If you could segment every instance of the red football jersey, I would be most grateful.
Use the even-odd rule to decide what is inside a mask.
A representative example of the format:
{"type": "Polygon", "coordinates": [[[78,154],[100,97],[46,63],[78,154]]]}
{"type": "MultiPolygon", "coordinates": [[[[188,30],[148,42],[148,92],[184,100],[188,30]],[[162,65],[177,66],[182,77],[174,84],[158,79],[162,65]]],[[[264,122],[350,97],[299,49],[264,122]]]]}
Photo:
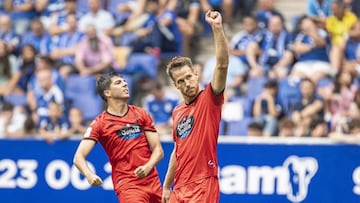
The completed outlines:
{"type": "Polygon", "coordinates": [[[175,181],[174,188],[180,187],[185,184],[194,181],[211,176],[218,176],[217,144],[222,106],[224,99],[223,94],[215,95],[212,90],[210,83],[197,97],[192,103],[188,104],[182,103],[174,109],[172,117],[174,122],[173,133],[173,137],[176,143],[176,155],[177,167],[175,175],[175,181]]]}
{"type": "Polygon", "coordinates": [[[149,114],[143,109],[139,107],[128,105],[128,112],[122,117],[111,114],[107,112],[104,112],[97,117],[90,125],[87,132],[84,137],[84,139],[92,139],[101,144],[108,156],[110,163],[112,166],[112,179],[115,191],[118,189],[125,189],[129,186],[137,184],[144,184],[150,182],[154,182],[154,178],[160,184],[157,171],[155,168],[144,178],[139,178],[134,174],[134,170],[138,167],[145,164],[149,159],[152,153],[145,135],[145,131],[151,131],[156,132],[153,121],[149,114]]]}

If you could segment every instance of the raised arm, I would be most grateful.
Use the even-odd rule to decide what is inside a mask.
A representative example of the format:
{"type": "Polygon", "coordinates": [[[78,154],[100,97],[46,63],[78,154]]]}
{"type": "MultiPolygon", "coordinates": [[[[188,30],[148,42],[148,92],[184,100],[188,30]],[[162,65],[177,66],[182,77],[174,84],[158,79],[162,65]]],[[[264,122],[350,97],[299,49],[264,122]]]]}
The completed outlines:
{"type": "Polygon", "coordinates": [[[91,151],[94,147],[96,143],[94,140],[85,139],[83,140],[82,140],[74,156],[73,162],[78,169],[87,179],[90,185],[95,186],[99,186],[103,183],[102,182],[101,178],[96,175],[89,167],[87,163],[86,158],[91,151]]]}
{"type": "Polygon", "coordinates": [[[206,20],[212,28],[215,46],[216,52],[216,65],[211,83],[214,93],[217,94],[221,93],[225,88],[226,84],[226,80],[229,61],[229,51],[228,44],[222,25],[222,18],[220,13],[216,11],[208,11],[206,14],[206,20]]]}

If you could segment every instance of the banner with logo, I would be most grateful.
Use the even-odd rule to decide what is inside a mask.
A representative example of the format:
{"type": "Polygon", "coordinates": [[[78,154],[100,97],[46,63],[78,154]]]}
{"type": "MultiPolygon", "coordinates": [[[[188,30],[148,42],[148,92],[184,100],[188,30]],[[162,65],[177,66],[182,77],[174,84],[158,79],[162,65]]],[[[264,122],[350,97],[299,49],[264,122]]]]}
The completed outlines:
{"type": "MultiPolygon", "coordinates": [[[[311,203],[360,203],[360,146],[356,145],[331,144],[287,143],[276,142],[272,143],[261,142],[257,143],[241,142],[220,142],[218,146],[220,186],[221,190],[220,203],[267,203],[271,202],[278,203],[298,202],[311,203]]],[[[90,187],[86,180],[72,164],[72,159],[79,142],[78,140],[63,141],[52,144],[48,144],[42,141],[30,140],[23,141],[5,140],[0,140],[0,202],[7,203],[45,203],[84,202],[105,203],[118,202],[116,195],[112,190],[111,173],[111,167],[101,146],[97,145],[88,158],[90,166],[102,177],[104,184],[100,187],[90,187]]],[[[165,157],[158,166],[158,168],[162,181],[166,173],[169,157],[174,145],[170,142],[163,142],[165,157]]]]}

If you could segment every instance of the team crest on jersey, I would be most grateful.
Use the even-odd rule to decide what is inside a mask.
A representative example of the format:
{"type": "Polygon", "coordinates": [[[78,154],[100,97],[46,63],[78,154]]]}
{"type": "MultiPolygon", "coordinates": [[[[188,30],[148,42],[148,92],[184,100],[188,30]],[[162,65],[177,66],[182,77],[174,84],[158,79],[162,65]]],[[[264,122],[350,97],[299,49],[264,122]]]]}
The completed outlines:
{"type": "Polygon", "coordinates": [[[185,138],[189,135],[193,128],[194,122],[194,117],[192,116],[186,116],[177,124],[176,129],[176,134],[180,139],[184,139],[185,138]]]}
{"type": "Polygon", "coordinates": [[[138,137],[142,134],[142,130],[140,125],[136,124],[127,124],[126,126],[122,128],[117,131],[117,135],[122,139],[128,140],[137,138],[138,137]]]}

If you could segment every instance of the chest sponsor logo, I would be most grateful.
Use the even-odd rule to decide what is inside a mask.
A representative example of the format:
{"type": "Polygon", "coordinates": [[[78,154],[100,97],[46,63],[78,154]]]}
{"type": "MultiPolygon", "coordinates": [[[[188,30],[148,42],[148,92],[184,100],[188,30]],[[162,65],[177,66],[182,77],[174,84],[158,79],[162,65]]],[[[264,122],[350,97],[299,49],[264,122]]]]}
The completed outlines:
{"type": "Polygon", "coordinates": [[[122,128],[117,131],[117,135],[122,139],[128,140],[137,138],[138,137],[142,134],[142,130],[140,125],[134,124],[128,124],[128,125],[122,128]]]}
{"type": "Polygon", "coordinates": [[[194,122],[194,117],[192,116],[186,116],[177,124],[176,129],[176,134],[178,138],[182,139],[186,138],[189,135],[193,128],[194,122]]]}

